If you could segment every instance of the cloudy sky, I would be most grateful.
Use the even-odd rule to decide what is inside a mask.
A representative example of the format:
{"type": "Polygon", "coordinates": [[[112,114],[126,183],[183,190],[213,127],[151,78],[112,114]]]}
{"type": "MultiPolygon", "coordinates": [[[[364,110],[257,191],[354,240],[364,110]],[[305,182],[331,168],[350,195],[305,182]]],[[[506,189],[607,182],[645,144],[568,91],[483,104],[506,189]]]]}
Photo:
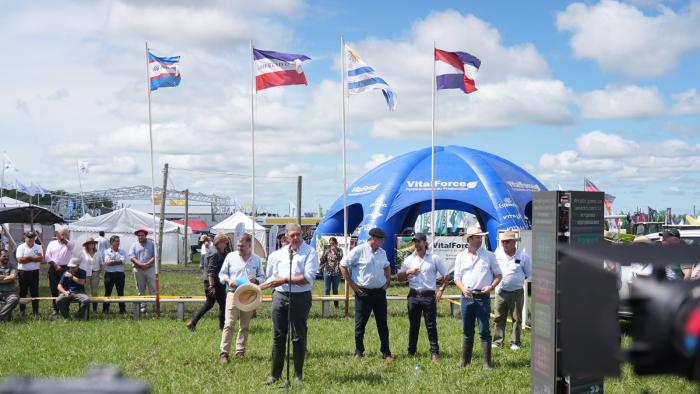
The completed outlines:
{"type": "Polygon", "coordinates": [[[2,89],[0,96],[0,149],[5,151],[18,168],[6,177],[49,187],[78,191],[77,160],[88,160],[91,172],[82,185],[88,190],[150,183],[145,65],[145,41],[158,56],[181,56],[182,85],[153,92],[153,126],[157,173],[167,161],[174,169],[170,180],[177,189],[230,195],[243,204],[250,196],[250,117],[249,40],[258,48],[305,54],[314,59],[304,66],[310,85],[268,89],[256,95],[256,164],[258,205],[284,213],[295,194],[295,175],[304,176],[304,210],[327,208],[342,192],[340,149],[341,129],[339,55],[340,36],[388,81],[398,95],[398,110],[389,113],[379,91],[350,97],[348,121],[349,170],[352,180],[386,159],[430,145],[432,52],[433,40],[441,50],[464,50],[482,59],[475,95],[448,90],[439,92],[438,143],[462,145],[498,154],[533,172],[546,186],[582,189],[584,175],[617,198],[615,210],[649,206],[687,212],[700,201],[700,2],[638,0],[571,3],[544,1],[514,2],[413,2],[268,0],[246,1],[79,1],[3,2],[0,6],[0,34],[2,89]]]}

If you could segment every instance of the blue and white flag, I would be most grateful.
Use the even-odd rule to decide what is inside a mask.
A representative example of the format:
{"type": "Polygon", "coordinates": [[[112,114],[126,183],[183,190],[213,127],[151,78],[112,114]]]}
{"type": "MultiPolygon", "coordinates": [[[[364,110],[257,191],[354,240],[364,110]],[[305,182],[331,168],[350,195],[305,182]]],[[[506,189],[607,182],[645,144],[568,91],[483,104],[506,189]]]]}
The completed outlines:
{"type": "Polygon", "coordinates": [[[345,44],[345,52],[347,75],[347,87],[350,94],[356,94],[377,89],[382,90],[388,106],[391,111],[396,110],[396,95],[383,78],[379,77],[373,68],[369,66],[349,47],[345,44]]]}
{"type": "Polygon", "coordinates": [[[18,171],[17,170],[13,162],[7,155],[8,154],[3,154],[4,161],[3,162],[3,170],[5,171],[9,171],[13,169],[16,171],[18,171]]]}
{"type": "Polygon", "coordinates": [[[181,79],[179,67],[180,56],[168,57],[157,57],[149,51],[148,54],[148,65],[150,84],[150,90],[154,91],[162,87],[175,87],[179,85],[181,79]]]}
{"type": "Polygon", "coordinates": [[[81,174],[88,174],[89,172],[89,162],[87,161],[78,161],[78,165],[79,171],[81,174]]]}

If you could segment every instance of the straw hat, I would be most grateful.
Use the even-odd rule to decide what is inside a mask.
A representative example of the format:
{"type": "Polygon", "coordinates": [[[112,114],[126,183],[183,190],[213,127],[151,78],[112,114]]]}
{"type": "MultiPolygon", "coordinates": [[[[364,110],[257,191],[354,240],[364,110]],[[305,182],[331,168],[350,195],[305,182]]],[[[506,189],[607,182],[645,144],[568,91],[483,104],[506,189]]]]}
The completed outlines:
{"type": "Polygon", "coordinates": [[[516,240],[520,240],[519,234],[514,231],[510,230],[507,230],[500,233],[498,239],[499,241],[516,240]]]}
{"type": "Polygon", "coordinates": [[[484,232],[479,228],[481,227],[469,227],[464,235],[464,238],[467,239],[472,236],[481,236],[489,234],[487,233],[489,232],[484,232]]]}
{"type": "Polygon", "coordinates": [[[88,237],[84,243],[82,244],[84,248],[85,247],[89,244],[97,244],[98,242],[92,237],[88,237]]]}
{"type": "Polygon", "coordinates": [[[255,310],[262,302],[262,292],[259,286],[249,282],[238,286],[234,294],[234,304],[240,311],[249,312],[255,310]]]}
{"type": "Polygon", "coordinates": [[[224,234],[219,234],[215,235],[213,242],[214,245],[216,245],[221,242],[228,242],[230,245],[230,239],[224,234]]]}
{"type": "Polygon", "coordinates": [[[652,240],[648,237],[644,235],[638,235],[640,236],[636,236],[632,242],[634,244],[649,244],[649,245],[653,244],[652,240]]]}

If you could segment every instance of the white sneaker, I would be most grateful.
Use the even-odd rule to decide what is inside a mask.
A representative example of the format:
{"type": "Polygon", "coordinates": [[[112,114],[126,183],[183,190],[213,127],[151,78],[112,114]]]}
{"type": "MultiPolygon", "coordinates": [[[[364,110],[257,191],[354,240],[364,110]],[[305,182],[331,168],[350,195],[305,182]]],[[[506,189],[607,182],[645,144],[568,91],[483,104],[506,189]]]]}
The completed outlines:
{"type": "Polygon", "coordinates": [[[512,344],[510,347],[510,349],[515,351],[520,349],[520,346],[516,345],[517,344],[512,344]]]}

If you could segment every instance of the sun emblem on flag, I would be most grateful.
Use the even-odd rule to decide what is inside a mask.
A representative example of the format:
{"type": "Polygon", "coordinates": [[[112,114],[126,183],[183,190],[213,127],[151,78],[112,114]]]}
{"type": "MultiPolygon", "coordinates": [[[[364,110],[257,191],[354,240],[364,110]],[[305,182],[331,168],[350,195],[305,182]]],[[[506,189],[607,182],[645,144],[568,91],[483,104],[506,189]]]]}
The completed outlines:
{"type": "Polygon", "coordinates": [[[352,62],[357,62],[359,61],[359,57],[352,49],[348,48],[348,55],[349,57],[352,62]]]}
{"type": "Polygon", "coordinates": [[[160,68],[160,65],[156,64],[155,66],[154,64],[153,70],[154,72],[158,72],[160,68]]]}

